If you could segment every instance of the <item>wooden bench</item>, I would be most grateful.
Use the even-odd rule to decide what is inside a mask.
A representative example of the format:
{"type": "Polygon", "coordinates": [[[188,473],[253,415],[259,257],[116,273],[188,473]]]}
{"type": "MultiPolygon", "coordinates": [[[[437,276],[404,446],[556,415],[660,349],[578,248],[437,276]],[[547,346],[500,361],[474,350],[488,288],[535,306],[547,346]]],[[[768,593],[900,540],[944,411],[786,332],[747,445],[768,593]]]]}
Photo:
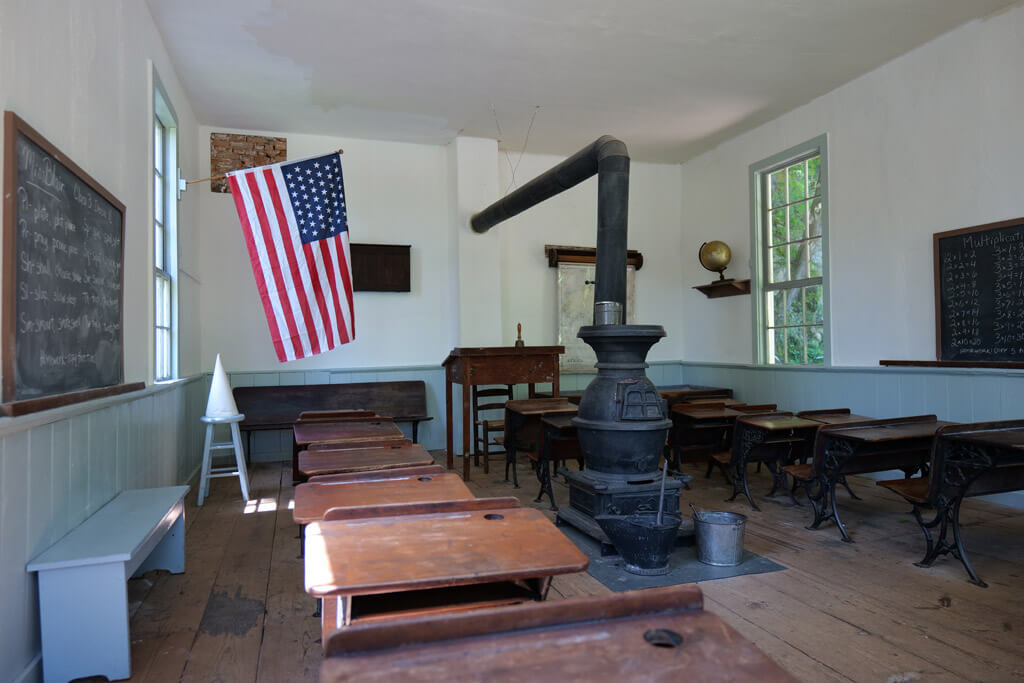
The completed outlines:
{"type": "Polygon", "coordinates": [[[129,678],[131,674],[127,579],[154,569],[165,569],[173,573],[184,572],[184,497],[189,489],[188,485],[124,491],[28,564],[27,570],[38,574],[44,681],[63,681],[100,674],[112,680],[129,678]]]}
{"type": "MultiPolygon", "coordinates": [[[[290,429],[303,412],[357,410],[391,418],[397,422],[408,422],[412,424],[412,440],[417,443],[419,423],[433,419],[427,414],[426,387],[424,380],[407,381],[248,387],[236,387],[233,392],[237,407],[246,416],[239,427],[250,439],[252,431],[290,429]]],[[[247,451],[251,451],[251,444],[247,444],[247,451]]]]}

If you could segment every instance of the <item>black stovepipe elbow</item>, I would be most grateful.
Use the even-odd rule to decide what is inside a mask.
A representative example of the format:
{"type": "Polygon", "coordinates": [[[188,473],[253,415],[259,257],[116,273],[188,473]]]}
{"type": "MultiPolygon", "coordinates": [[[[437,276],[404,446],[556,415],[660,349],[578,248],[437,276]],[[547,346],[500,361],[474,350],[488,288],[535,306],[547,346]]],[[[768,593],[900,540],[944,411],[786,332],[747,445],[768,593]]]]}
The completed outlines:
{"type": "Polygon", "coordinates": [[[626,266],[629,178],[630,159],[625,144],[612,136],[602,136],[583,149],[471,217],[470,224],[475,233],[484,233],[495,225],[514,216],[539,203],[576,185],[593,175],[598,174],[598,209],[595,278],[595,306],[600,302],[614,302],[619,304],[621,309],[620,323],[626,320],[626,266]]]}

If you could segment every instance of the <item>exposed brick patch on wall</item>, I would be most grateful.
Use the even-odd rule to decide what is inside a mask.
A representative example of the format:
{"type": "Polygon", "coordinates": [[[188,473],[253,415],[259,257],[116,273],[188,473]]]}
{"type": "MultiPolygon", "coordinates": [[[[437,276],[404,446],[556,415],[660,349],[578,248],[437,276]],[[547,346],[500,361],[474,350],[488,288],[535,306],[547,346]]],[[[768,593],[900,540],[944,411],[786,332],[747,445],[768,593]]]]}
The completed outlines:
{"type": "MultiPolygon", "coordinates": [[[[210,161],[211,175],[214,176],[236,170],[276,163],[287,160],[287,139],[282,137],[271,137],[225,133],[210,133],[210,161]]],[[[211,192],[229,193],[227,181],[223,178],[217,178],[210,182],[211,192]]]]}

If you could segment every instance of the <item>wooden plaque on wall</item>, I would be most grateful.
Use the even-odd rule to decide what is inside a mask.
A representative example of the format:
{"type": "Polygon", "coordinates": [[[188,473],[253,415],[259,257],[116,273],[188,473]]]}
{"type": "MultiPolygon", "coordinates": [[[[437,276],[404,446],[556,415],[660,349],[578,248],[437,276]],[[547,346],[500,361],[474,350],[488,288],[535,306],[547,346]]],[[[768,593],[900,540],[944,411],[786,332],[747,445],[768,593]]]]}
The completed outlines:
{"type": "Polygon", "coordinates": [[[353,291],[404,292],[411,292],[410,245],[359,244],[353,242],[350,246],[351,263],[353,272],[353,291]]]}

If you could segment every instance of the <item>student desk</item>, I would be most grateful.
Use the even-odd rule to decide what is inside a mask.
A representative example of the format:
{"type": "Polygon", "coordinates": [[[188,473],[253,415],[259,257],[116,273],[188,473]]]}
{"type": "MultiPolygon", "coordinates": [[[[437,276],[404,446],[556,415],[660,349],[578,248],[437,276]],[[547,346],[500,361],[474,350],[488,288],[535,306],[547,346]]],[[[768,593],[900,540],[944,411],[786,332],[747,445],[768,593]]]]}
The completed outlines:
{"type": "Polygon", "coordinates": [[[715,615],[703,610],[701,590],[692,584],[541,603],[528,604],[456,614],[414,618],[404,622],[354,625],[325,639],[321,680],[326,683],[392,681],[477,681],[491,683],[563,683],[569,681],[620,683],[631,681],[697,681],[713,683],[788,683],[796,680],[715,615]]]}
{"type": "Polygon", "coordinates": [[[680,470],[682,462],[682,453],[698,452],[708,454],[720,449],[736,419],[745,413],[727,407],[698,404],[679,403],[670,408],[669,415],[673,423],[669,435],[669,449],[674,470],[680,470]]]}
{"type": "Polygon", "coordinates": [[[369,443],[401,440],[406,438],[391,418],[382,418],[378,417],[331,422],[296,422],[293,427],[293,481],[299,481],[298,452],[315,443],[328,444],[338,444],[341,449],[344,443],[358,442],[362,445],[369,443]]]}
{"type": "Polygon", "coordinates": [[[780,487],[797,503],[789,489],[786,473],[780,469],[781,450],[786,450],[797,459],[809,456],[814,437],[822,423],[788,414],[742,417],[735,421],[733,444],[729,464],[734,494],[727,501],[732,501],[741,493],[745,496],[753,509],[760,511],[750,494],[747,477],[747,465],[751,462],[764,462],[772,473],[773,481],[772,487],[767,496],[771,498],[780,487]]]}
{"type": "Polygon", "coordinates": [[[876,418],[845,412],[846,413],[817,413],[812,411],[807,413],[798,414],[798,417],[802,417],[822,424],[831,426],[842,425],[852,425],[875,420],[876,418]]]}
{"type": "Polygon", "coordinates": [[[324,483],[304,483],[295,487],[293,519],[299,526],[321,520],[327,510],[333,508],[352,508],[413,503],[418,503],[473,499],[473,495],[456,473],[400,475],[392,478],[371,479],[360,481],[324,483]]]}
{"type": "Polygon", "coordinates": [[[385,446],[351,449],[305,451],[299,452],[298,465],[300,476],[304,478],[326,475],[374,470],[424,466],[432,465],[434,461],[433,457],[421,444],[408,444],[397,446],[385,446]]]}
{"type": "Polygon", "coordinates": [[[453,348],[442,364],[446,372],[446,464],[449,470],[454,468],[453,395],[452,384],[459,384],[462,388],[462,435],[463,477],[467,482],[470,478],[470,439],[473,428],[470,411],[471,386],[498,384],[529,384],[529,397],[534,398],[536,383],[551,383],[553,396],[559,396],[559,372],[558,355],[564,352],[564,346],[526,346],[522,347],[497,347],[453,348]]]}
{"type": "Polygon", "coordinates": [[[564,397],[554,398],[535,398],[507,401],[505,409],[505,433],[504,442],[506,453],[505,481],[507,481],[510,466],[512,470],[514,486],[519,487],[516,468],[517,456],[518,451],[539,453],[543,444],[544,430],[541,421],[545,416],[560,415],[575,415],[579,408],[564,397]]]}
{"type": "Polygon", "coordinates": [[[853,426],[824,428],[819,431],[815,446],[813,475],[821,478],[817,493],[809,495],[815,510],[815,518],[808,529],[817,529],[823,521],[834,519],[845,542],[852,542],[840,517],[835,495],[835,488],[846,475],[880,472],[892,469],[902,469],[908,477],[927,463],[935,433],[941,427],[951,423],[937,420],[933,415],[868,422],[853,426]]]}
{"type": "Polygon", "coordinates": [[[363,620],[406,617],[419,613],[446,612],[544,599],[552,576],[584,571],[589,559],[538,510],[521,507],[514,497],[337,511],[339,519],[312,523],[306,529],[305,588],[312,596],[337,599],[335,624],[325,624],[325,631],[363,620]]]}

